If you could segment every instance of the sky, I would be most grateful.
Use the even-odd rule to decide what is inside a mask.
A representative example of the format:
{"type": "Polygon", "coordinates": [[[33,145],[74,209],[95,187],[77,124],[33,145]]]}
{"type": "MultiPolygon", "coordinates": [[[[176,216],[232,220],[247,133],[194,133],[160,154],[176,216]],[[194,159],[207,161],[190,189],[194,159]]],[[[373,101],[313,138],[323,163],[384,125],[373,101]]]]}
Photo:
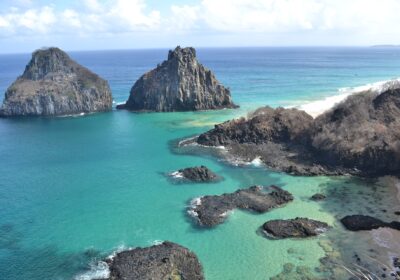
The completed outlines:
{"type": "Polygon", "coordinates": [[[57,46],[66,50],[138,49],[147,48],[171,48],[177,45],[200,47],[290,46],[365,46],[387,44],[400,44],[400,0],[72,0],[68,1],[32,0],[0,0],[0,53],[30,52],[41,47],[57,46]]]}

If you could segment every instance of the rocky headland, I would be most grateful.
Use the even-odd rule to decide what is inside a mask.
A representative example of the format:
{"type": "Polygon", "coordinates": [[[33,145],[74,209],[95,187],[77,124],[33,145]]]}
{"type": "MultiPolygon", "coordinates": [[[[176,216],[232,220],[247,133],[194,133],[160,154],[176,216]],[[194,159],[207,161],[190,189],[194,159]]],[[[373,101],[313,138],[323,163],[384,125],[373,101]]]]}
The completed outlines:
{"type": "Polygon", "coordinates": [[[306,218],[294,218],[296,219],[282,220],[275,220],[267,221],[262,227],[263,231],[269,236],[276,238],[302,238],[314,236],[318,235],[326,231],[330,227],[326,223],[306,218]]]}
{"type": "Polygon", "coordinates": [[[212,182],[217,180],[220,178],[215,173],[205,166],[201,165],[203,166],[190,167],[182,169],[179,170],[172,173],[171,174],[174,178],[187,180],[193,182],[212,182]]]}
{"type": "Polygon", "coordinates": [[[334,175],[349,174],[373,177],[387,175],[400,175],[400,87],[397,85],[389,88],[382,92],[369,91],[349,96],[349,97],[315,119],[302,110],[264,107],[257,110],[246,118],[241,118],[216,125],[214,129],[200,135],[194,141],[205,146],[225,146],[229,156],[251,162],[255,158],[260,158],[264,164],[273,169],[297,175],[334,175]]]}
{"type": "Polygon", "coordinates": [[[230,90],[221,85],[211,71],[198,62],[195,49],[190,47],[181,49],[178,45],[174,50],[169,50],[168,59],[160,64],[154,69],[144,74],[132,87],[129,98],[125,104],[118,105],[116,109],[125,109],[133,111],[153,111],[160,112],[183,111],[190,111],[232,108],[238,108],[231,99],[230,90]]]}
{"type": "Polygon", "coordinates": [[[171,242],[163,242],[162,244],[144,248],[136,248],[132,250],[124,251],[118,253],[111,259],[108,262],[110,272],[108,280],[127,280],[131,279],[152,280],[156,279],[175,280],[191,279],[192,280],[204,280],[202,267],[196,255],[186,248],[171,242]]]}
{"type": "Polygon", "coordinates": [[[73,61],[65,52],[57,48],[49,48],[35,51],[23,74],[7,89],[2,107],[0,109],[0,116],[6,117],[17,116],[58,116],[105,111],[112,110],[112,95],[108,82],[98,76],[86,68],[73,61]]]}
{"type": "Polygon", "coordinates": [[[274,208],[285,204],[293,200],[293,196],[288,192],[276,186],[270,186],[271,191],[269,193],[265,192],[264,188],[260,186],[251,186],[253,187],[238,190],[232,193],[227,193],[220,195],[203,196],[192,201],[191,209],[188,211],[191,216],[195,217],[202,226],[211,227],[215,226],[224,222],[227,217],[228,212],[237,208],[240,209],[247,209],[259,213],[264,213],[274,208]]]}
{"type": "Polygon", "coordinates": [[[385,222],[381,220],[374,217],[363,215],[349,215],[341,219],[341,221],[345,228],[351,231],[371,230],[376,229],[383,227],[391,228],[396,230],[400,230],[400,222],[395,221],[389,222],[385,222]]]}

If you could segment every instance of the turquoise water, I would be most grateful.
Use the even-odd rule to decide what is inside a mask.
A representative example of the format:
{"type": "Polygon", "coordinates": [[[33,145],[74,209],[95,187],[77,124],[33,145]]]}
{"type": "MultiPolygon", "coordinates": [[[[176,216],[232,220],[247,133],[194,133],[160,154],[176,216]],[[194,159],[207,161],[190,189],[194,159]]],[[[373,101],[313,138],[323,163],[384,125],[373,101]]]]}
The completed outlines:
{"type": "MultiPolygon", "coordinates": [[[[328,236],[302,240],[269,240],[256,233],[258,229],[268,219],[304,216],[325,221],[336,226],[337,215],[344,213],[337,201],[323,203],[309,202],[308,197],[318,191],[328,192],[344,185],[343,181],[350,181],[353,190],[369,188],[371,183],[344,178],[319,177],[315,178],[294,177],[251,166],[245,167],[230,166],[207,155],[193,155],[174,153],[174,140],[203,132],[215,123],[237,116],[262,105],[287,106],[335,95],[339,88],[366,84],[399,76],[400,50],[369,48],[289,48],[285,49],[265,48],[249,49],[200,49],[197,54],[202,63],[214,70],[219,80],[231,88],[234,101],[240,105],[242,109],[205,112],[136,114],[122,111],[63,118],[0,119],[0,279],[70,279],[88,270],[89,265],[123,247],[148,246],[160,240],[169,240],[182,244],[195,252],[203,263],[206,279],[266,279],[281,272],[284,264],[289,262],[313,268],[320,265],[319,260],[325,253],[318,243],[328,236]],[[256,184],[281,186],[295,195],[295,202],[261,215],[235,210],[225,223],[213,229],[202,229],[196,226],[186,212],[191,199],[206,194],[220,194],[256,184]],[[164,175],[179,168],[205,164],[226,179],[220,182],[211,184],[176,184],[164,175]]],[[[71,57],[109,80],[116,102],[124,101],[134,80],[166,57],[167,50],[84,52],[71,53],[71,57]]],[[[16,76],[22,73],[30,55],[0,55],[0,91],[3,92],[16,76]]],[[[339,226],[332,232],[346,233],[339,226]]]]}

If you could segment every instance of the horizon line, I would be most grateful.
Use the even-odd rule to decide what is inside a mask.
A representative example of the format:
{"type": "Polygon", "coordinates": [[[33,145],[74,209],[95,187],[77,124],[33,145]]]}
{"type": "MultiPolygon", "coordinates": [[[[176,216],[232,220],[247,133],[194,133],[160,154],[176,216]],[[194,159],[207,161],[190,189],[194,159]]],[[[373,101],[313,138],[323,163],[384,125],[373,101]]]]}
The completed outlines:
{"type": "MultiPolygon", "coordinates": [[[[261,46],[206,46],[202,46],[194,47],[195,49],[234,49],[269,48],[273,49],[280,48],[380,48],[400,48],[400,45],[394,44],[377,44],[375,45],[296,45],[268,46],[269,45],[261,46]]],[[[173,49],[177,46],[186,47],[193,47],[189,45],[187,46],[183,46],[178,44],[174,47],[142,47],[134,48],[136,47],[128,48],[121,48],[99,49],[64,49],[58,46],[44,46],[36,48],[29,52],[0,52],[0,55],[7,55],[28,54],[32,54],[33,52],[42,48],[47,48],[56,47],[66,52],[98,52],[117,51],[152,50],[169,50],[173,49]]]]}

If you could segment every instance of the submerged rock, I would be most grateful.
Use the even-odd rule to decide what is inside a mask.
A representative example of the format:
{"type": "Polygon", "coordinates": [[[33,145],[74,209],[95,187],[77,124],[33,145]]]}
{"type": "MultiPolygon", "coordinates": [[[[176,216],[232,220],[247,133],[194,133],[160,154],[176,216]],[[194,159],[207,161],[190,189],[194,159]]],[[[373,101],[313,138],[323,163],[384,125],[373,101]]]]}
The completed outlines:
{"type": "Polygon", "coordinates": [[[273,169],[297,175],[335,175],[348,174],[368,176],[400,175],[400,84],[393,84],[382,92],[368,91],[351,96],[327,112],[314,119],[306,113],[300,110],[279,108],[275,109],[267,107],[258,110],[247,118],[233,120],[217,125],[211,130],[198,136],[197,143],[207,146],[225,146],[229,154],[240,159],[249,160],[259,157],[265,165],[273,169]]]}
{"type": "Polygon", "coordinates": [[[169,51],[168,59],[154,69],[143,75],[132,87],[129,98],[125,104],[118,105],[116,109],[125,109],[135,111],[155,111],[159,112],[182,111],[191,111],[230,108],[234,108],[239,107],[232,102],[230,91],[219,83],[212,72],[199,63],[196,57],[196,52],[194,48],[180,48],[179,46],[174,50],[169,51]]]}
{"type": "Polygon", "coordinates": [[[204,279],[202,267],[196,255],[187,249],[177,244],[169,242],[163,242],[162,244],[144,248],[138,248],[118,253],[109,263],[110,275],[108,280],[128,280],[132,279],[151,280],[158,279],[181,280],[185,279],[200,280],[204,279]]]}
{"type": "Polygon", "coordinates": [[[312,195],[310,199],[316,201],[318,201],[326,199],[326,196],[325,195],[320,193],[315,193],[317,194],[312,195]]]}
{"type": "Polygon", "coordinates": [[[183,169],[181,169],[171,174],[175,177],[182,178],[195,182],[209,182],[214,181],[218,179],[218,176],[213,172],[205,166],[199,166],[195,167],[191,167],[183,169]]]}
{"type": "Polygon", "coordinates": [[[293,200],[293,196],[288,192],[276,186],[272,186],[268,187],[273,190],[269,193],[263,192],[264,188],[260,186],[252,186],[251,188],[238,190],[233,193],[227,193],[220,195],[205,196],[192,201],[192,206],[188,213],[195,217],[196,217],[201,225],[211,227],[223,223],[227,216],[228,212],[237,208],[242,209],[248,209],[259,213],[263,213],[281,205],[283,205],[293,200]]]}
{"type": "Polygon", "coordinates": [[[0,116],[54,116],[106,111],[112,110],[112,97],[110,88],[107,82],[86,68],[73,61],[66,53],[57,48],[49,48],[35,51],[23,74],[6,90],[4,102],[0,110],[0,116]]]}
{"type": "Polygon", "coordinates": [[[306,218],[294,218],[296,219],[284,220],[272,220],[265,223],[262,227],[265,232],[270,235],[276,238],[302,238],[306,237],[315,236],[326,231],[329,226],[326,223],[306,218]]]}
{"type": "Polygon", "coordinates": [[[393,221],[393,222],[388,223],[373,217],[364,215],[351,215],[349,216],[345,216],[345,217],[341,219],[342,224],[346,227],[345,228],[351,231],[355,231],[368,230],[376,229],[382,227],[386,227],[398,230],[400,230],[400,222],[393,221]]]}

